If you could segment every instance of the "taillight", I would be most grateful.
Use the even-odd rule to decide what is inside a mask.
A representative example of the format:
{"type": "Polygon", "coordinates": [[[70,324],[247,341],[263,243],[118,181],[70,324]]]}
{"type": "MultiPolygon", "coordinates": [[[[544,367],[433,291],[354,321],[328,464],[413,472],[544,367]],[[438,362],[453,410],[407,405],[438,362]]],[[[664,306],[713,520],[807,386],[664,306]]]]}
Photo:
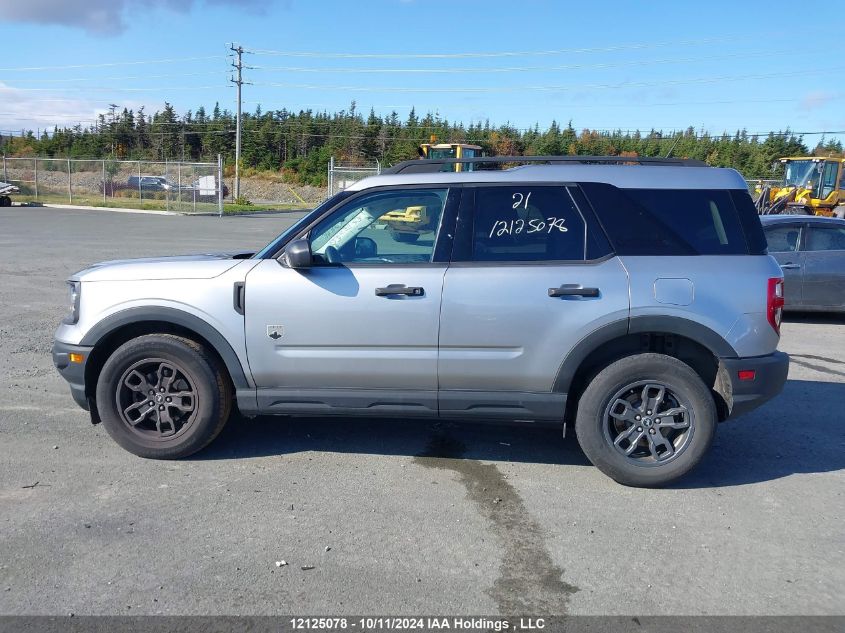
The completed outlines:
{"type": "Polygon", "coordinates": [[[768,280],[767,303],[767,314],[769,323],[779,336],[784,304],[784,280],[781,278],[771,278],[768,280]]]}

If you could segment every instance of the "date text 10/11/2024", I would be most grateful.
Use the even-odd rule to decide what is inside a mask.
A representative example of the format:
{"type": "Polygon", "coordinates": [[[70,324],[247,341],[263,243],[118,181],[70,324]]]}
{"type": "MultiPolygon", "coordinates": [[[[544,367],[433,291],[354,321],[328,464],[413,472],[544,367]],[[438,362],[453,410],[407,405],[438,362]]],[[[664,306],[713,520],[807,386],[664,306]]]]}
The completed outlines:
{"type": "Polygon", "coordinates": [[[290,619],[292,630],[318,630],[323,631],[356,629],[360,630],[409,631],[438,631],[445,630],[468,631],[538,631],[546,628],[545,618],[520,617],[510,620],[503,618],[475,617],[415,617],[401,616],[399,617],[359,617],[355,618],[333,617],[295,617],[290,619]]]}

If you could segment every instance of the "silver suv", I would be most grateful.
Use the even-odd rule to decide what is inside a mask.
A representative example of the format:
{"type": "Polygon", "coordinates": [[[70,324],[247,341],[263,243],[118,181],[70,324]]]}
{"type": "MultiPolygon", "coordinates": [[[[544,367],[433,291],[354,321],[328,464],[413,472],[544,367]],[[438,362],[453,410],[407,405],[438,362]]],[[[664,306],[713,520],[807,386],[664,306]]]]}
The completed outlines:
{"type": "Polygon", "coordinates": [[[235,404],[244,415],[344,415],[460,419],[575,428],[580,445],[593,464],[618,482],[639,486],[659,486],[688,473],[708,449],[719,421],[747,412],[778,393],[786,380],[789,357],[776,351],[783,300],[782,272],[767,252],[763,231],[742,177],[737,172],[678,160],[556,158],[472,160],[476,163],[522,161],[528,164],[503,170],[447,171],[452,161],[412,161],[360,182],[325,202],[256,254],[186,256],[94,264],[69,278],[70,312],[56,331],[53,358],[77,401],[125,449],[148,458],[180,458],[201,450],[219,434],[235,404]]]}

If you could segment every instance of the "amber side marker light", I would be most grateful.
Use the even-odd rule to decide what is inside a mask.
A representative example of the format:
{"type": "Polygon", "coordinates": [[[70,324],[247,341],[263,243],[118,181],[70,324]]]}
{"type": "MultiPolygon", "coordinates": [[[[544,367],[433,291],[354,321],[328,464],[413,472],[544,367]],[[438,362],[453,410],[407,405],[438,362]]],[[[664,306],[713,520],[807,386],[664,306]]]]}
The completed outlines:
{"type": "Polygon", "coordinates": [[[84,354],[73,353],[69,353],[69,360],[71,363],[80,364],[84,362],[85,358],[84,354]]]}
{"type": "Polygon", "coordinates": [[[740,381],[751,381],[755,380],[756,376],[756,370],[739,370],[738,373],[738,377],[740,381]]]}

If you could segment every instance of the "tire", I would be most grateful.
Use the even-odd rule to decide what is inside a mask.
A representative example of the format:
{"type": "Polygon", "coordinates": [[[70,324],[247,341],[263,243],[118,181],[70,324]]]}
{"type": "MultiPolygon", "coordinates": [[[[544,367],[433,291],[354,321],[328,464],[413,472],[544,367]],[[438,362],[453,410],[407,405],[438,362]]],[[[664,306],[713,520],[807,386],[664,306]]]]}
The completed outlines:
{"type": "Polygon", "coordinates": [[[839,205],[833,209],[833,217],[841,219],[845,219],[845,205],[839,205]]]}
{"type": "Polygon", "coordinates": [[[420,235],[416,233],[410,233],[394,232],[393,234],[394,240],[405,243],[414,243],[418,241],[420,235]]]}
{"type": "Polygon", "coordinates": [[[654,353],[644,353],[618,360],[600,371],[587,386],[578,404],[575,429],[581,448],[592,463],[602,472],[623,485],[642,487],[660,487],[678,479],[694,468],[709,448],[713,439],[717,422],[716,406],[709,389],[693,369],[676,358],[654,353]],[[629,448],[632,452],[628,457],[624,454],[629,448]],[[658,401],[661,387],[664,393],[658,401]]]}
{"type": "Polygon", "coordinates": [[[167,334],[151,334],[132,339],[115,350],[104,364],[97,383],[96,398],[103,425],[111,437],[126,450],[141,457],[157,459],[178,459],[200,451],[215,439],[223,429],[231,411],[233,396],[231,384],[221,364],[201,345],[189,339],[167,334]]]}
{"type": "Polygon", "coordinates": [[[8,196],[0,196],[0,207],[11,207],[12,205],[12,201],[10,197],[8,196]]]}

